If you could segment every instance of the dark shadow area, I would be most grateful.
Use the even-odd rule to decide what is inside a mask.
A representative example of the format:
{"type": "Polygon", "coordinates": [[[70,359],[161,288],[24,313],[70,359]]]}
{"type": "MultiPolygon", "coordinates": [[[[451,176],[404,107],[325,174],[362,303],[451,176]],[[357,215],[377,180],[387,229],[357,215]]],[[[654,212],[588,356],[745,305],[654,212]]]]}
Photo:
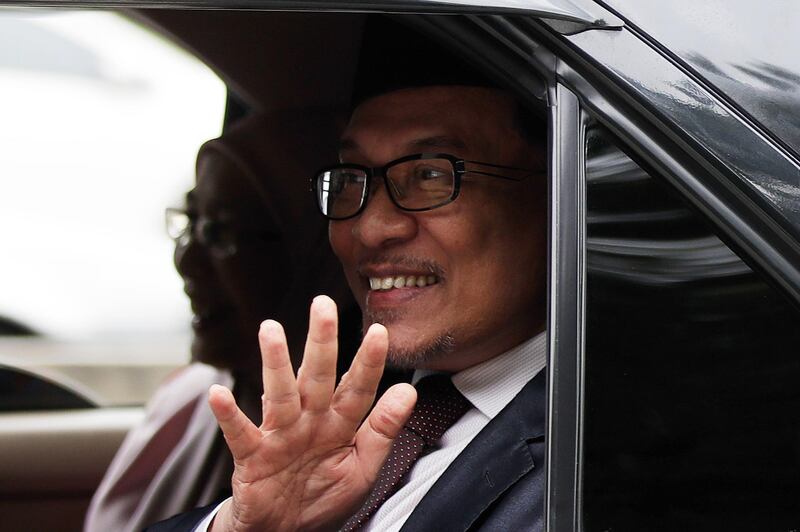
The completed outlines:
{"type": "Polygon", "coordinates": [[[800,377],[800,317],[787,301],[745,265],[667,185],[647,175],[608,142],[609,137],[597,130],[588,136],[588,223],[587,337],[584,514],[587,531],[678,530],[792,530],[800,524],[800,387],[796,384],[800,377]],[[607,170],[615,160],[620,179],[607,170]]]}
{"type": "Polygon", "coordinates": [[[92,408],[96,406],[80,395],[42,377],[30,374],[14,368],[0,367],[0,412],[48,411],[92,408]]]}
{"type": "Polygon", "coordinates": [[[0,336],[37,336],[38,334],[35,330],[22,323],[19,322],[11,318],[0,315],[0,336]]]}

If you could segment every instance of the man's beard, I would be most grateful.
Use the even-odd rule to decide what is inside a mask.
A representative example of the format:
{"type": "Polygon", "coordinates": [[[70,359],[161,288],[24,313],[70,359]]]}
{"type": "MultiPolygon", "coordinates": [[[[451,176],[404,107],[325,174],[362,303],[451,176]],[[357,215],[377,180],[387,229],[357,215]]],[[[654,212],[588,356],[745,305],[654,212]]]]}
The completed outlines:
{"type": "MultiPolygon", "coordinates": [[[[422,368],[433,362],[440,360],[453,352],[455,345],[455,339],[448,330],[429,341],[413,348],[400,348],[392,346],[391,336],[389,340],[389,348],[387,356],[387,366],[399,369],[411,369],[422,368]]],[[[366,312],[364,316],[363,330],[364,334],[371,323],[378,323],[388,326],[400,317],[400,313],[390,310],[366,312]]]]}

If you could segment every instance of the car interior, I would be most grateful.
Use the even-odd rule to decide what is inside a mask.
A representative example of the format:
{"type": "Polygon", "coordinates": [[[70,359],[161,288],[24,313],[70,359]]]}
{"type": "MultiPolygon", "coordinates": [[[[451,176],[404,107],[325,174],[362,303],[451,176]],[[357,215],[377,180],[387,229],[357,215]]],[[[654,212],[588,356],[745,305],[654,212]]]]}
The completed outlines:
{"type": "MultiPolygon", "coordinates": [[[[336,160],[338,135],[347,117],[367,14],[334,14],[148,9],[119,11],[125,17],[174,42],[204,62],[223,80],[228,90],[222,135],[234,149],[238,163],[256,174],[298,179],[304,192],[312,172],[318,167],[336,160]]],[[[90,421],[81,431],[75,418],[61,418],[61,431],[36,434],[36,427],[19,431],[20,417],[7,419],[6,436],[1,440],[5,455],[18,457],[14,464],[7,464],[2,474],[3,529],[45,529],[76,530],[81,527],[87,506],[127,429],[141,417],[134,409],[114,408],[103,414],[118,417],[118,423],[101,434],[90,421]],[[66,443],[49,452],[56,436],[66,443]]],[[[5,380],[15,386],[6,388],[15,401],[6,401],[8,411],[31,411],[18,397],[37,397],[33,403],[38,410],[92,408],[92,401],[65,391],[39,376],[31,382],[15,374],[5,380]],[[45,399],[44,390],[56,389],[45,399]]],[[[346,303],[343,307],[344,345],[355,344],[360,318],[339,272],[332,269],[327,293],[339,293],[346,303]]],[[[304,301],[312,295],[300,284],[292,293],[297,296],[296,317],[285,324],[290,338],[302,338],[306,328],[304,301]]],[[[324,249],[326,254],[310,259],[317,266],[333,257],[326,244],[299,227],[282,229],[324,249]]],[[[294,192],[275,203],[287,210],[302,213],[314,204],[310,194],[299,199],[294,192]]],[[[204,361],[220,367],[234,369],[237,361],[217,359],[204,361]]],[[[350,361],[343,357],[339,367],[346,368],[350,361]]],[[[398,375],[386,380],[388,386],[398,375]]]]}

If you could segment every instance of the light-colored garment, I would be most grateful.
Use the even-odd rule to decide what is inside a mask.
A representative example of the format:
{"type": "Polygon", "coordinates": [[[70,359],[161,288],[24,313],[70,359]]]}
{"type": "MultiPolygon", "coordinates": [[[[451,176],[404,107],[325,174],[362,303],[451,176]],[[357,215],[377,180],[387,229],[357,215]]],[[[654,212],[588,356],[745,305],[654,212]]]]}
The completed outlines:
{"type": "MultiPolygon", "coordinates": [[[[380,507],[364,529],[370,531],[393,532],[400,530],[419,502],[447,468],[473,439],[522,389],[532,379],[544,368],[546,360],[546,334],[544,332],[505,353],[453,375],[452,380],[457,389],[469,400],[473,407],[442,435],[438,449],[418,459],[407,476],[405,484],[380,507]]],[[[414,382],[431,372],[419,370],[414,374],[414,382]]]]}
{"type": "Polygon", "coordinates": [[[219,440],[217,424],[207,403],[207,392],[210,385],[216,383],[232,388],[233,379],[228,371],[220,370],[204,364],[194,363],[179,370],[161,385],[147,406],[144,421],[129,432],[113,460],[91,502],[84,525],[84,532],[139,531],[151,523],[167,518],[188,508],[208,504],[217,498],[220,486],[229,485],[230,469],[222,455],[225,449],[219,440]],[[206,477],[200,482],[199,475],[206,477]]]}
{"type": "MultiPolygon", "coordinates": [[[[546,366],[546,331],[536,336],[503,354],[453,375],[452,380],[457,389],[469,400],[473,407],[442,435],[438,449],[418,459],[407,476],[405,484],[380,507],[363,529],[370,531],[391,532],[399,531],[420,501],[447,468],[473,439],[522,389],[531,380],[546,366]]],[[[194,532],[207,531],[222,502],[194,528],[194,532]]],[[[434,372],[418,369],[413,376],[413,383],[434,372]]]]}

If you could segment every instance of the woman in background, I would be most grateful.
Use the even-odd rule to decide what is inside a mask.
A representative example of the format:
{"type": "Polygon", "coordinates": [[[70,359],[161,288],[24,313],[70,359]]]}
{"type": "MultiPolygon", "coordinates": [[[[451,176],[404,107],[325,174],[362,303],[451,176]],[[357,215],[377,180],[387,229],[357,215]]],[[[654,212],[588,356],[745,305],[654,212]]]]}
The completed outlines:
{"type": "MultiPolygon", "coordinates": [[[[299,357],[304,346],[310,300],[320,292],[332,296],[341,310],[340,344],[342,353],[354,353],[360,337],[360,316],[328,243],[326,222],[315,214],[307,180],[316,169],[336,158],[336,121],[331,113],[305,113],[301,116],[248,117],[224,135],[205,144],[198,154],[196,186],[187,196],[186,209],[167,209],[168,230],[176,242],[175,265],[183,280],[193,311],[192,363],[171,375],[161,386],[147,406],[145,420],[128,434],[93,498],[85,523],[86,532],[140,530],[147,524],[218,499],[230,489],[231,459],[205,398],[209,386],[216,382],[233,388],[238,401],[253,419],[260,417],[261,365],[256,333],[262,320],[273,318],[284,324],[292,353],[299,357]]],[[[343,356],[339,366],[346,368],[350,362],[343,356]]]]}

